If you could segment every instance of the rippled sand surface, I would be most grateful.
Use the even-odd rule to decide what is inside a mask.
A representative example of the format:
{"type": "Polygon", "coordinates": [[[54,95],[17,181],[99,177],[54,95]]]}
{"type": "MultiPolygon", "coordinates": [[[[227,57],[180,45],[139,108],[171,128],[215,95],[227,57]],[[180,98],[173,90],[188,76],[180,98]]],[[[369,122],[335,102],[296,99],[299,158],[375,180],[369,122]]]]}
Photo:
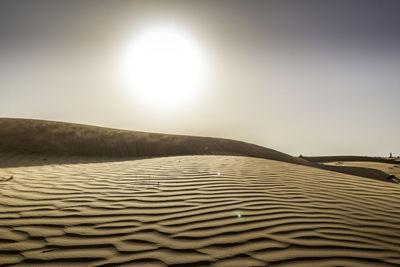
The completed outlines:
{"type": "Polygon", "coordinates": [[[400,185],[271,160],[232,156],[181,156],[138,160],[134,161],[49,165],[0,169],[0,263],[27,266],[117,266],[355,266],[400,266],[400,185]]]}

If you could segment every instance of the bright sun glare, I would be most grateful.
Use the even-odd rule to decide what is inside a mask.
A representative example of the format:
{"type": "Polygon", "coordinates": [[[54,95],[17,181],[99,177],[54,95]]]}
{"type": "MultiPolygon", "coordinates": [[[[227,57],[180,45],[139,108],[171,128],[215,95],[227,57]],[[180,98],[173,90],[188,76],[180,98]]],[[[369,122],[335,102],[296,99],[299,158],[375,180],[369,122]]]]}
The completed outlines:
{"type": "Polygon", "coordinates": [[[137,34],[129,45],[127,53],[124,56],[124,75],[129,87],[133,89],[135,94],[144,104],[154,106],[174,106],[183,104],[193,96],[195,92],[201,85],[205,77],[205,58],[199,46],[188,34],[176,27],[171,26],[161,25],[145,29],[137,34]]]}

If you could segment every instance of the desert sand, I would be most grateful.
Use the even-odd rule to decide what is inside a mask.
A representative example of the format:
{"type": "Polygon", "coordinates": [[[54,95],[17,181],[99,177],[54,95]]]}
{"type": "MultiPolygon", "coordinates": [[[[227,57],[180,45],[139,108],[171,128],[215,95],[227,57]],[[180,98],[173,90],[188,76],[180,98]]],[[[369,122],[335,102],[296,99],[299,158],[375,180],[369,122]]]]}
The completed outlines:
{"type": "MultiPolygon", "coordinates": [[[[31,131],[35,135],[28,135],[31,121],[0,119],[0,125],[8,124],[11,128],[0,128],[2,166],[0,170],[0,265],[33,266],[400,266],[400,184],[325,169],[316,164],[269,149],[227,139],[165,136],[158,141],[157,136],[149,137],[140,132],[143,143],[139,143],[135,132],[124,132],[120,142],[136,143],[135,150],[127,146],[123,151],[117,144],[114,152],[111,143],[118,139],[118,134],[111,134],[114,130],[105,128],[74,126],[83,129],[91,129],[95,139],[91,139],[81,131],[81,138],[67,124],[39,121],[42,126],[31,131]],[[73,133],[60,139],[54,138],[54,124],[73,133]],[[161,149],[156,146],[169,138],[178,140],[174,152],[170,154],[168,141],[161,149]],[[66,144],[87,142],[86,146],[56,146],[61,139],[66,144]],[[111,135],[111,140],[98,138],[103,130],[111,135]],[[206,154],[196,150],[205,145],[209,146],[206,154]],[[97,139],[98,150],[90,151],[96,144],[97,139]],[[87,149],[89,153],[78,154],[87,149]]],[[[358,165],[348,164],[352,170],[370,170],[358,165]]],[[[381,168],[379,173],[385,173],[386,169],[381,168]]]]}
{"type": "Polygon", "coordinates": [[[358,167],[375,169],[380,170],[390,175],[400,178],[400,162],[394,163],[372,162],[374,161],[337,161],[333,162],[325,162],[324,165],[339,166],[358,167]]]}

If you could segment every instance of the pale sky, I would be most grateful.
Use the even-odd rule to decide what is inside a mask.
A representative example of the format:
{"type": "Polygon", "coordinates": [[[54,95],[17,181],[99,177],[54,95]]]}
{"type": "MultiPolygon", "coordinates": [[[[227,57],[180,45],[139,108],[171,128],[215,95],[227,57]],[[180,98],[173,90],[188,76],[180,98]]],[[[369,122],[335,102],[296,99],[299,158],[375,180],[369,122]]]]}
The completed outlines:
{"type": "Polygon", "coordinates": [[[390,152],[400,156],[400,2],[386,0],[276,1],[41,1],[1,0],[0,8],[0,117],[15,117],[63,121],[143,131],[230,138],[250,142],[294,155],[354,155],[387,156],[390,152]],[[206,57],[207,74],[200,88],[183,103],[176,103],[174,107],[155,108],[145,103],[121,84],[120,65],[122,52],[138,32],[153,24],[173,24],[188,34],[206,57]]]}

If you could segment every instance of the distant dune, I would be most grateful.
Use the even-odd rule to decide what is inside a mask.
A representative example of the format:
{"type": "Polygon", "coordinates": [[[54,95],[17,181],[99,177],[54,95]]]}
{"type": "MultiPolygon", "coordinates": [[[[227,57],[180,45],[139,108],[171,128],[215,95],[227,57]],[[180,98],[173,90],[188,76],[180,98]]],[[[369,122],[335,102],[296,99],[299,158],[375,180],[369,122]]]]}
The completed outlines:
{"type": "Polygon", "coordinates": [[[78,124],[41,120],[6,118],[0,118],[0,157],[2,161],[0,167],[13,166],[21,164],[15,160],[20,158],[24,162],[39,162],[35,160],[27,160],[26,156],[20,157],[27,154],[44,155],[50,160],[60,161],[64,160],[68,161],[68,156],[81,157],[85,163],[87,157],[95,157],[97,162],[102,160],[97,158],[103,158],[109,160],[155,157],[189,155],[230,155],[254,157],[292,163],[348,174],[387,181],[389,175],[381,170],[363,167],[341,166],[329,166],[317,163],[311,157],[301,158],[295,157],[275,150],[244,142],[220,138],[162,134],[123,130],[78,124]],[[14,159],[8,160],[10,152],[14,159]]]}
{"type": "Polygon", "coordinates": [[[333,168],[342,167],[357,167],[373,169],[382,171],[387,174],[390,175],[389,180],[394,181],[392,182],[400,183],[400,162],[390,163],[377,162],[367,161],[339,161],[335,162],[325,162],[324,165],[331,166],[333,166],[333,168]]]}
{"type": "Polygon", "coordinates": [[[360,176],[371,178],[380,177],[380,179],[386,180],[390,182],[394,182],[399,183],[400,179],[400,161],[395,159],[391,159],[379,157],[353,156],[330,156],[308,157],[303,156],[302,158],[307,160],[311,162],[317,163],[321,168],[334,171],[360,176]]]}
{"type": "Polygon", "coordinates": [[[376,162],[394,164],[399,164],[400,166],[400,161],[396,160],[395,158],[391,159],[379,157],[356,156],[323,156],[309,157],[305,157],[303,156],[302,158],[307,160],[311,162],[316,162],[321,163],[326,162],[353,161],[353,162],[357,161],[372,162],[376,162]]]}
{"type": "Polygon", "coordinates": [[[86,156],[99,157],[152,157],[186,155],[239,155],[270,159],[306,165],[310,165],[308,161],[285,154],[271,149],[239,141],[217,138],[162,134],[123,130],[69,123],[41,120],[0,118],[0,151],[7,152],[32,153],[56,155],[86,156]]]}

